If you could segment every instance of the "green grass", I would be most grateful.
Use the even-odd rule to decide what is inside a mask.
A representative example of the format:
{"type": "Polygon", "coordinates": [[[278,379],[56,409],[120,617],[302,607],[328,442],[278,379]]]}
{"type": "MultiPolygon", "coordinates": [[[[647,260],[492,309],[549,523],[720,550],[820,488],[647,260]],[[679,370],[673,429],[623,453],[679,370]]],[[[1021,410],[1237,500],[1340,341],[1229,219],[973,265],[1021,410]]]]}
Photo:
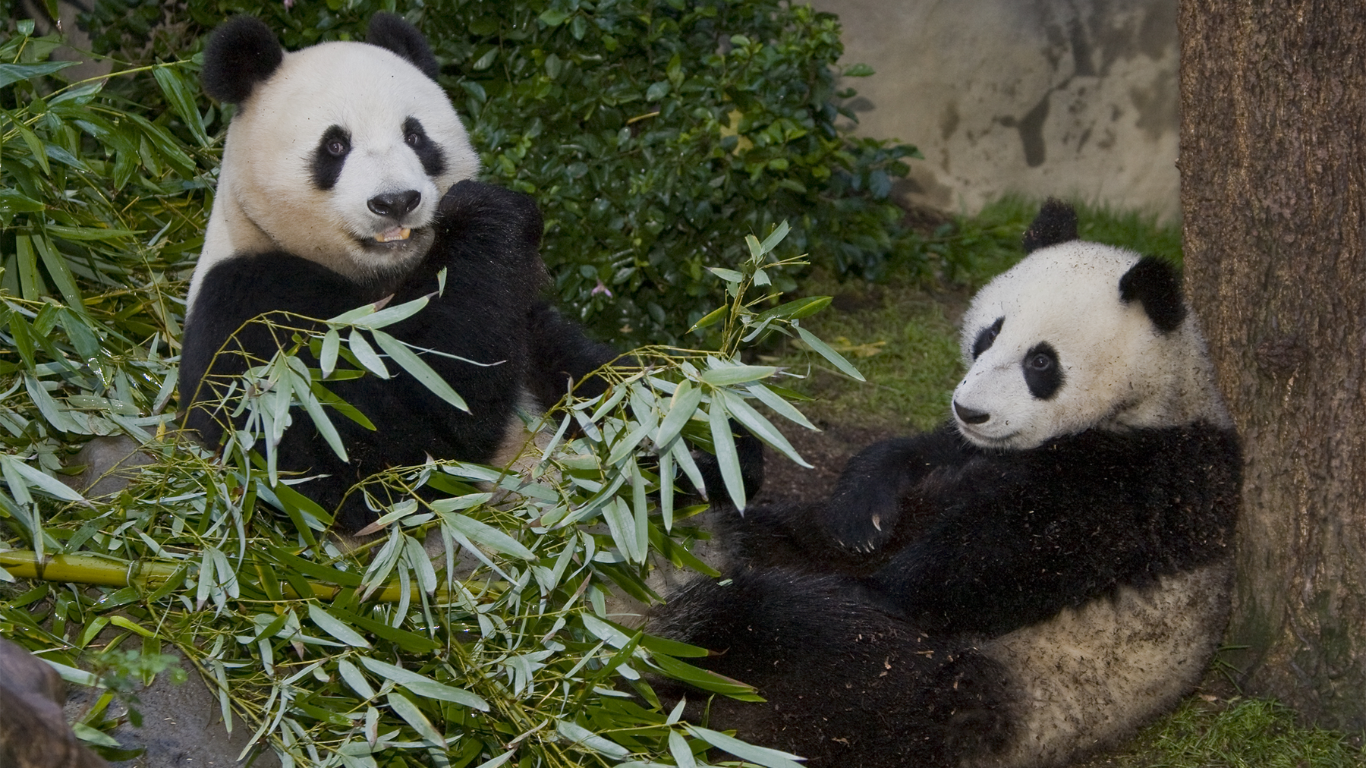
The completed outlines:
{"type": "Polygon", "coordinates": [[[910,281],[895,281],[883,286],[839,282],[819,277],[805,281],[803,286],[810,295],[832,294],[838,298],[829,309],[802,322],[806,327],[850,360],[868,380],[862,384],[834,370],[817,355],[793,343],[782,349],[776,361],[803,377],[792,388],[814,400],[804,409],[813,417],[832,422],[886,425],[888,429],[906,432],[928,430],[946,417],[950,394],[961,372],[956,329],[945,313],[951,309],[910,281]]]}
{"type": "MultiPolygon", "coordinates": [[[[941,259],[945,279],[974,289],[981,286],[1022,258],[1021,236],[1039,210],[1039,202],[1017,195],[1005,195],[989,203],[974,217],[957,217],[940,227],[927,238],[927,248],[941,259]]],[[[1161,221],[1155,214],[1115,208],[1072,200],[1079,216],[1079,235],[1083,239],[1131,249],[1142,254],[1159,256],[1180,264],[1182,260],[1180,227],[1178,223],[1161,221]]]]}
{"type": "Polygon", "coordinates": [[[1208,701],[1198,695],[1186,700],[1176,711],[1149,727],[1121,750],[1094,759],[1084,767],[1114,766],[1128,768],[1357,768],[1366,765],[1366,750],[1340,733],[1298,725],[1293,711],[1271,700],[1238,698],[1230,701],[1208,701]]]}

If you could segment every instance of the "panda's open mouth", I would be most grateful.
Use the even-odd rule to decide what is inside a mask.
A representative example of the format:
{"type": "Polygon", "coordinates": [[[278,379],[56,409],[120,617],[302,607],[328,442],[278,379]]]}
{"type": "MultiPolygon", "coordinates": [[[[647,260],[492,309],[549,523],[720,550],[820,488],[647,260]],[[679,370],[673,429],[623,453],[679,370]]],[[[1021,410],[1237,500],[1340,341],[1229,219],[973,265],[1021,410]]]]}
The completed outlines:
{"type": "Polygon", "coordinates": [[[368,236],[357,236],[356,241],[366,252],[387,258],[406,258],[426,252],[433,240],[433,232],[431,227],[415,227],[395,226],[368,236]]]}
{"type": "Polygon", "coordinates": [[[404,227],[395,227],[377,234],[374,237],[375,241],[382,243],[387,243],[408,240],[411,234],[411,229],[404,227]]]}

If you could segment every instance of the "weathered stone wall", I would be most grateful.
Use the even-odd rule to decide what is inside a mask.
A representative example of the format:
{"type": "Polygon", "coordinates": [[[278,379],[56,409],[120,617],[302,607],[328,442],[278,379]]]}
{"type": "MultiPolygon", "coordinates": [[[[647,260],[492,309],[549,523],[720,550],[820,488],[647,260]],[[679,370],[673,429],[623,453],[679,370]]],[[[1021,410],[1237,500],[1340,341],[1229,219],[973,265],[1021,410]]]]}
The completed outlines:
{"type": "Polygon", "coordinates": [[[1166,217],[1178,216],[1176,0],[813,0],[815,8],[839,14],[844,28],[845,66],[864,62],[876,70],[875,76],[847,81],[860,92],[855,104],[861,135],[898,139],[919,146],[927,159],[913,162],[912,175],[896,190],[906,201],[943,209],[974,211],[989,198],[1011,190],[1035,195],[1075,195],[1087,200],[1154,211],[1166,217]]]}

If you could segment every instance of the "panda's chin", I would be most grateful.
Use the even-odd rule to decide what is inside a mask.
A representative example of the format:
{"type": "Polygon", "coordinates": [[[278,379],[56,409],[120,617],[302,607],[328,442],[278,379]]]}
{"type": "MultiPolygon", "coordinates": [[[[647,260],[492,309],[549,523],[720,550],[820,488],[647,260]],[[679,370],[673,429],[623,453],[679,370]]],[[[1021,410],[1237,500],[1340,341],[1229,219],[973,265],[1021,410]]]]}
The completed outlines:
{"type": "Polygon", "coordinates": [[[1001,436],[985,434],[962,422],[955,420],[955,426],[962,437],[979,448],[991,450],[1017,450],[1026,446],[1022,446],[1022,433],[1017,431],[1001,436]]]}

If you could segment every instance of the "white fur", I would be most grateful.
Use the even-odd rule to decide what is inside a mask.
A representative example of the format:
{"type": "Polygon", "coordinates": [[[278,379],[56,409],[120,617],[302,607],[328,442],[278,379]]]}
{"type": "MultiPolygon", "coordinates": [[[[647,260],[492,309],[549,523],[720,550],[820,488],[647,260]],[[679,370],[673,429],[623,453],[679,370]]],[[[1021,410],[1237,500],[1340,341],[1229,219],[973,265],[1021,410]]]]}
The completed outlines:
{"type": "Polygon", "coordinates": [[[400,271],[422,258],[431,242],[429,226],[441,196],[457,182],[475,176],[479,160],[458,117],[442,89],[408,61],[386,49],[357,42],[328,42],[285,55],[280,67],[241,104],[228,130],[216,195],[203,247],[186,300],[191,310],[204,276],[213,266],[236,254],[280,249],[317,262],[359,281],[400,271]],[[378,193],[420,190],[421,204],[402,223],[414,231],[410,240],[379,248],[362,244],[395,224],[370,212],[366,202],[378,193]],[[334,124],[350,133],[351,149],[337,183],[329,190],[318,190],[312,179],[312,163],[323,133],[334,124]],[[446,161],[443,175],[428,178],[417,155],[404,142],[402,125],[409,116],[421,122],[429,140],[441,146],[446,161]]]}
{"type": "Polygon", "coordinates": [[[1094,600],[1045,621],[988,641],[981,649],[1011,671],[1011,687],[1018,698],[1012,712],[1017,730],[1008,748],[981,761],[995,768],[1053,766],[1067,763],[1079,752],[1115,744],[1133,735],[1137,728],[1169,709],[1197,683],[1217,645],[1227,618],[1231,564],[1222,563],[1163,578],[1149,589],[1123,588],[1113,600],[1094,600]]]}
{"type": "Polygon", "coordinates": [[[1230,419],[1213,384],[1213,372],[1193,314],[1171,333],[1160,334],[1138,301],[1121,302],[1119,280],[1140,258],[1130,251],[1088,242],[1074,241],[1039,250],[991,282],[975,296],[963,320],[961,343],[967,373],[954,392],[954,403],[991,414],[983,424],[967,424],[957,417],[959,431],[971,442],[984,447],[1028,449],[1049,439],[1093,427],[1112,430],[1179,425],[1202,419],[1227,427],[1230,419]],[[1057,351],[1065,382],[1049,400],[1034,398],[1025,381],[1022,365],[1027,352],[1040,342],[1047,342],[1057,351]],[[979,332],[1004,316],[1004,323],[993,345],[973,361],[972,349],[979,332]]]}

